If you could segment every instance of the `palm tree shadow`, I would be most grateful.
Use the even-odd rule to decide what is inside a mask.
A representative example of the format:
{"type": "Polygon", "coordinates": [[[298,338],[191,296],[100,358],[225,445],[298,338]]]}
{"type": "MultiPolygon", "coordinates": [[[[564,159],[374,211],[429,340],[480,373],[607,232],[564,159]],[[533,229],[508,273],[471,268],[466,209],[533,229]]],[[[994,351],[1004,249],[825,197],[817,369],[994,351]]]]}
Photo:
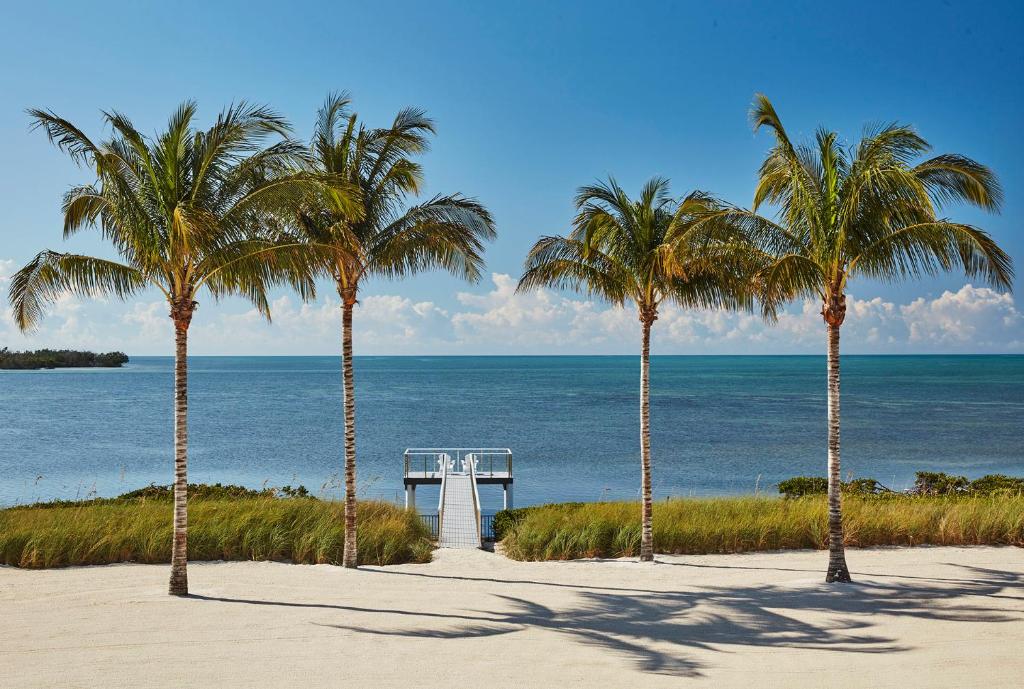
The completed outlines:
{"type": "MultiPolygon", "coordinates": [[[[791,586],[782,585],[701,587],[686,591],[664,592],[579,586],[571,605],[556,608],[524,597],[493,593],[502,609],[448,613],[220,598],[212,600],[255,604],[312,607],[395,615],[416,620],[412,628],[397,628],[392,624],[375,627],[316,623],[326,627],[374,635],[440,639],[489,637],[530,629],[542,629],[590,646],[603,648],[633,660],[639,671],[679,676],[701,676],[703,667],[693,651],[727,651],[726,647],[796,648],[875,654],[906,651],[912,648],[895,638],[871,630],[890,618],[975,622],[1019,622],[1023,615],[983,601],[992,600],[1006,589],[1024,587],[1024,574],[963,566],[964,576],[935,582],[925,578],[908,582],[880,576],[860,584],[831,586],[816,582],[791,586]]],[[[564,584],[519,581],[540,586],[568,586],[564,584]]],[[[455,576],[456,580],[472,580],[471,576],[455,576]]]]}

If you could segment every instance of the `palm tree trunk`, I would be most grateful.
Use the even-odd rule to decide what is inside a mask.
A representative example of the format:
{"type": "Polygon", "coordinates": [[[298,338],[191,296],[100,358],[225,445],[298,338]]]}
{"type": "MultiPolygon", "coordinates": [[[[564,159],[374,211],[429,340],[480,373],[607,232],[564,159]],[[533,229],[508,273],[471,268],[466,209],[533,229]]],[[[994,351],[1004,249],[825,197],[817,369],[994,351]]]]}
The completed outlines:
{"type": "Polygon", "coordinates": [[[187,447],[188,443],[187,420],[187,336],[191,314],[183,315],[172,315],[175,322],[175,361],[174,440],[175,471],[174,494],[173,534],[169,595],[188,596],[187,563],[187,447]]]}
{"type": "Polygon", "coordinates": [[[355,439],[355,407],[352,344],[352,321],[354,301],[344,298],[343,303],[342,334],[342,359],[344,414],[345,486],[345,519],[343,565],[349,568],[357,568],[358,561],[356,520],[356,462],[355,439]]]}
{"type": "Polygon", "coordinates": [[[649,352],[652,321],[642,317],[642,337],[640,399],[640,427],[642,486],[642,528],[640,554],[640,561],[653,561],[651,469],[650,462],[649,394],[649,352]]]}
{"type": "Polygon", "coordinates": [[[828,341],[827,370],[828,374],[828,516],[829,538],[829,560],[826,582],[847,582],[851,581],[845,558],[841,505],[840,436],[840,325],[827,323],[828,341]]]}

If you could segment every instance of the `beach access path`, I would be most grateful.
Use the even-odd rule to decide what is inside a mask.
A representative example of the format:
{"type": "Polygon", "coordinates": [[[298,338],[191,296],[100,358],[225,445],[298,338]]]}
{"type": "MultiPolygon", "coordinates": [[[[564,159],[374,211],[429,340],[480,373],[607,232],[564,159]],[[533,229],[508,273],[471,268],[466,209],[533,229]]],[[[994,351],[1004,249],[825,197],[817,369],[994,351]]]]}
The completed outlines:
{"type": "Polygon", "coordinates": [[[763,687],[1019,688],[1024,667],[1024,549],[979,547],[850,550],[847,556],[857,584],[831,587],[822,582],[827,554],[807,551],[716,556],[660,556],[654,566],[627,560],[521,563],[479,550],[440,550],[431,564],[348,569],[263,562],[190,563],[191,598],[165,596],[167,566],[119,565],[39,571],[0,568],[0,687],[447,687],[763,687]]]}

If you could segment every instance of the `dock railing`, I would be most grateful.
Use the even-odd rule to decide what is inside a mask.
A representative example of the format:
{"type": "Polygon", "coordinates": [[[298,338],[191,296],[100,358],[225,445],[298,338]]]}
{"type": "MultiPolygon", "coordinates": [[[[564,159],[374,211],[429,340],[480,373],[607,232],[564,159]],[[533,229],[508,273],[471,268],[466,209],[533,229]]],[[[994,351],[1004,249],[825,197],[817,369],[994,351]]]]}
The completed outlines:
{"type": "Polygon", "coordinates": [[[438,459],[441,481],[441,486],[439,492],[438,519],[437,520],[437,538],[440,540],[442,534],[444,510],[446,482],[450,461],[447,455],[442,453],[438,459]]]}
{"type": "Polygon", "coordinates": [[[505,476],[512,477],[512,451],[508,448],[409,448],[403,453],[404,477],[430,478],[439,479],[439,461],[443,455],[455,460],[455,467],[461,467],[464,458],[471,454],[477,459],[476,472],[477,477],[487,478],[505,476]]]}
{"type": "Polygon", "coordinates": [[[474,513],[477,538],[477,542],[482,545],[481,514],[481,508],[476,474],[477,456],[471,453],[467,455],[464,461],[465,467],[468,471],[470,478],[473,490],[474,513]]]}

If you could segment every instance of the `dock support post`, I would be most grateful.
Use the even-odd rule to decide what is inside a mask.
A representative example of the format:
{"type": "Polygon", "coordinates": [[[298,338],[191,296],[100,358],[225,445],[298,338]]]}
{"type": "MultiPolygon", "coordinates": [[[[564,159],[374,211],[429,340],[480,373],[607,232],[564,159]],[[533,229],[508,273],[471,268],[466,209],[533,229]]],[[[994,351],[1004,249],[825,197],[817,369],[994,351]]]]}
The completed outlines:
{"type": "Polygon", "coordinates": [[[513,489],[512,484],[506,483],[503,486],[503,509],[513,509],[513,489]]]}
{"type": "Polygon", "coordinates": [[[410,484],[405,487],[405,508],[408,510],[416,510],[415,493],[415,484],[410,484]]]}

